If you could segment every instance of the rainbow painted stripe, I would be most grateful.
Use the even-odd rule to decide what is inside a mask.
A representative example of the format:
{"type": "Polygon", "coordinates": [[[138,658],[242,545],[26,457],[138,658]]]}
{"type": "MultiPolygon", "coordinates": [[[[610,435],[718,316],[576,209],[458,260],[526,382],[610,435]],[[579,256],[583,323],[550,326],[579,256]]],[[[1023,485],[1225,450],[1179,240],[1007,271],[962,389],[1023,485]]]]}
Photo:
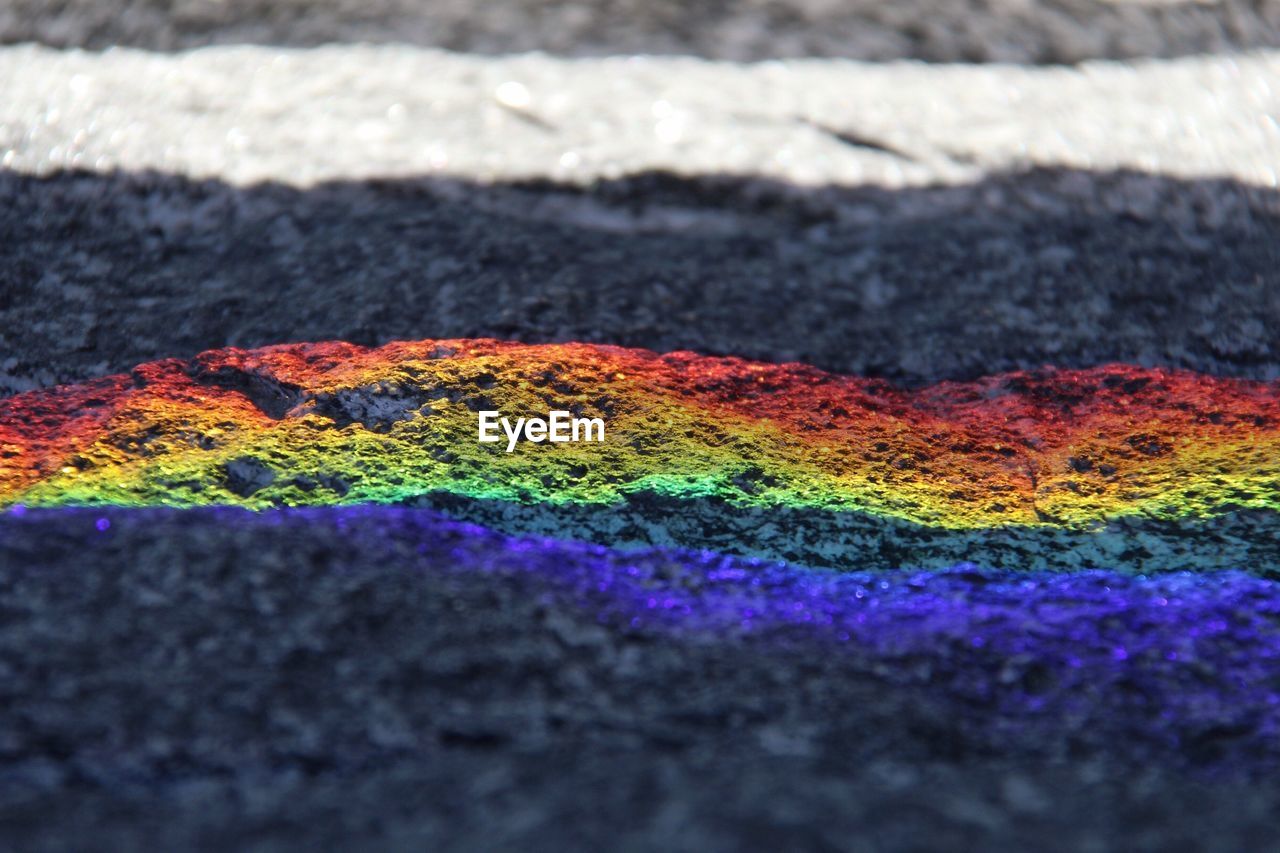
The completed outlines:
{"type": "Polygon", "coordinates": [[[1120,518],[1197,521],[1234,510],[1280,510],[1280,385],[1121,365],[1005,374],[974,382],[901,389],[879,380],[836,376],[811,367],[581,344],[531,345],[485,340],[427,340],[368,348],[337,342],[209,351],[190,361],[171,359],[143,365],[124,375],[27,393],[0,402],[0,505],[247,506],[393,503],[431,492],[528,504],[612,506],[642,492],[677,501],[716,499],[733,506],[858,513],[897,522],[956,531],[1017,527],[1085,530],[1120,518]],[[477,411],[497,410],[509,415],[543,415],[552,408],[606,420],[604,443],[522,444],[514,451],[477,441],[477,411]]]}

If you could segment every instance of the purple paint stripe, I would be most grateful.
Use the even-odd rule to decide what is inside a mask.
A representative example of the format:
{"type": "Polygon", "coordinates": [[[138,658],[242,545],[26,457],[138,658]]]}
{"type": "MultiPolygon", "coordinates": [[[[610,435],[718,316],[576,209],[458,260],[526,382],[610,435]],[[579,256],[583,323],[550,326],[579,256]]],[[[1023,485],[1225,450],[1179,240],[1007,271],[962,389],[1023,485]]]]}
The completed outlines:
{"type": "Polygon", "coordinates": [[[851,658],[887,681],[944,693],[962,707],[984,709],[992,726],[1030,715],[1054,726],[1054,720],[1087,717],[1101,725],[1175,747],[1206,737],[1227,739],[1243,749],[1280,756],[1276,735],[1280,733],[1280,583],[1241,572],[1189,572],[1143,577],[1098,570],[1069,573],[1019,573],[962,565],[939,571],[837,573],[702,552],[659,549],[620,552],[602,546],[547,539],[511,537],[421,510],[381,506],[289,509],[256,513],[226,508],[190,510],[31,510],[0,522],[0,549],[24,528],[56,519],[67,535],[82,536],[90,549],[115,537],[163,527],[168,536],[190,524],[278,528],[282,535],[305,537],[317,527],[341,528],[346,544],[406,570],[478,573],[529,585],[529,592],[592,614],[596,622],[622,632],[658,633],[685,642],[724,642],[753,654],[767,644],[851,658]]]}

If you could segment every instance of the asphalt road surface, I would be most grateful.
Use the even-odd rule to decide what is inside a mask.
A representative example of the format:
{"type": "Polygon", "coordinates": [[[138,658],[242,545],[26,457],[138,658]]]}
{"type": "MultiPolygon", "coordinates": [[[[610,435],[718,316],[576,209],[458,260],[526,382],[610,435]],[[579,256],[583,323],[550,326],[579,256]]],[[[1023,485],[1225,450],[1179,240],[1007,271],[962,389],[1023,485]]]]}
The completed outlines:
{"type": "MultiPolygon", "coordinates": [[[[567,5],[493,4],[183,3],[18,3],[0,9],[0,41],[0,67],[0,394],[127,370],[143,360],[288,341],[488,336],[534,341],[580,340],[785,360],[916,384],[1025,367],[1130,362],[1265,379],[1280,378],[1280,61],[1276,4],[1020,3],[1012,16],[999,4],[766,4],[729,15],[713,4],[567,5]]],[[[994,708],[961,705],[927,675],[965,668],[998,681],[1003,665],[942,646],[905,682],[886,677],[872,657],[836,655],[802,639],[602,628],[593,611],[534,577],[451,571],[446,558],[406,558],[378,526],[231,524],[215,514],[158,514],[95,532],[93,517],[33,516],[0,524],[0,829],[16,849],[202,847],[264,850],[365,845],[421,849],[735,849],[793,844],[810,849],[1266,849],[1280,795],[1273,769],[1238,754],[1249,729],[1206,731],[1179,743],[1135,742],[1090,716],[1062,717],[1024,737],[994,708]]]]}

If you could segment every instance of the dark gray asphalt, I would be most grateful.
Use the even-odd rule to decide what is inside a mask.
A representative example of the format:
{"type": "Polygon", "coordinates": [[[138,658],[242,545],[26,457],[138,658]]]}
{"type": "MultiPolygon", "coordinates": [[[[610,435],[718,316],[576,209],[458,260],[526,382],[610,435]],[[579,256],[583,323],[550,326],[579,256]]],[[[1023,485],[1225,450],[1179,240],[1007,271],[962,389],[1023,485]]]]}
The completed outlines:
{"type": "MultiPolygon", "coordinates": [[[[1274,768],[1239,756],[1250,731],[1225,726],[1173,744],[1136,740],[1098,717],[1022,723],[938,689],[930,678],[971,664],[949,646],[890,675],[875,660],[773,635],[750,638],[614,630],[534,577],[457,573],[364,529],[230,524],[193,514],[150,517],[95,537],[91,517],[0,520],[0,845],[8,849],[811,850],[1266,850],[1274,847],[1280,788],[1274,768]]],[[[1280,378],[1280,199],[1274,191],[1232,182],[1065,170],[996,175],[975,186],[904,190],[793,187],[735,178],[640,175],[579,189],[549,184],[490,186],[423,180],[245,187],[166,174],[24,174],[0,170],[0,395],[129,369],[139,362],[216,348],[338,338],[371,345],[398,338],[488,336],[535,341],[580,340],[792,361],[913,384],[1028,367],[1125,361],[1257,378],[1280,378]],[[609,229],[556,213],[584,192],[617,223],[651,208],[682,211],[683,229],[609,229]]],[[[493,54],[536,49],[573,57],[648,52],[744,61],[799,56],[1038,64],[1215,53],[1280,46],[1280,2],[1156,3],[781,0],[748,4],[638,0],[579,3],[380,0],[0,0],[0,40],[99,50],[118,44],[163,51],[236,43],[297,46],[364,41],[493,54]]],[[[38,99],[14,140],[51,118],[38,99]]],[[[987,660],[970,675],[1001,678],[1000,661],[987,660]]],[[[1143,708],[1138,689],[1108,700],[1143,708]]]]}
{"type": "MultiPolygon", "coordinates": [[[[376,843],[397,848],[774,848],[785,838],[806,848],[1262,850],[1274,835],[1275,776],[1215,761],[1213,747],[1140,749],[1083,725],[1060,727],[1032,742],[977,737],[943,695],[886,686],[874,672],[803,646],[610,633],[585,612],[510,581],[409,571],[340,530],[236,529],[195,520],[139,526],[90,551],[55,522],[19,538],[0,520],[0,674],[0,824],[15,846],[289,849],[376,843]],[[367,747],[410,731],[409,746],[367,747]]],[[[961,191],[801,191],[730,181],[645,176],[592,189],[600,203],[624,208],[658,200],[741,221],[735,233],[618,233],[521,216],[522,204],[571,190],[547,186],[479,188],[445,199],[430,182],[245,188],[159,175],[0,177],[0,369],[7,392],[130,368],[135,362],[216,347],[338,337],[369,344],[392,338],[482,335],[538,340],[576,339],[792,360],[913,382],[1053,363],[1079,367],[1118,359],[1251,377],[1279,376],[1280,244],[1271,195],[1229,183],[1158,181],[1165,215],[1127,214],[1089,200],[1148,177],[1040,171],[961,191]],[[943,214],[922,217],[915,193],[937,192],[943,214]]]]}
{"type": "Polygon", "coordinates": [[[370,523],[248,524],[200,511],[129,518],[116,510],[109,530],[95,529],[95,512],[7,521],[0,531],[0,828],[10,849],[150,849],[741,850],[1264,850],[1273,841],[1277,790],[1270,767],[1248,760],[1248,730],[1237,725],[1206,728],[1175,744],[1143,735],[1142,714],[1159,712],[1125,681],[1083,713],[1023,719],[1002,712],[999,695],[1030,683],[1035,669],[957,643],[925,655],[886,658],[771,631],[746,637],[600,626],[596,609],[542,575],[500,570],[509,557],[472,544],[459,572],[437,542],[425,550],[370,523]],[[498,572],[476,572],[489,559],[498,572]]]}
{"type": "Polygon", "coordinates": [[[733,217],[736,228],[619,233],[522,213],[550,197],[581,192],[552,185],[447,187],[427,181],[326,184],[310,191],[270,184],[247,189],[162,175],[59,174],[49,178],[0,173],[0,392],[128,370],[140,362],[215,348],[337,338],[370,345],[394,339],[482,336],[541,342],[572,340],[808,362],[827,369],[917,383],[1053,364],[1072,368],[1122,361],[1257,378],[1280,378],[1280,247],[1276,193],[1227,181],[1188,181],[1122,174],[1043,170],[948,190],[798,189],[756,181],[640,176],[589,188],[598,204],[625,211],[658,204],[686,209],[695,223],[733,217]],[[1140,191],[1145,205],[1129,213],[1114,200],[1140,191]]]}

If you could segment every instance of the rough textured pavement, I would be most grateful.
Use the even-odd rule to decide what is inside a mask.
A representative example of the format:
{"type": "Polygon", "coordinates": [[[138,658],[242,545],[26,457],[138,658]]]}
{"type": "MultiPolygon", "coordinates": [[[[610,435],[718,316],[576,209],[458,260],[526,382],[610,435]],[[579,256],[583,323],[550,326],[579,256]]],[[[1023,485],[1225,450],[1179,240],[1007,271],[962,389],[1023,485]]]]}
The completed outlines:
{"type": "Polygon", "coordinates": [[[1275,790],[1267,761],[1222,762],[1248,746],[1248,723],[1185,732],[1176,744],[1141,735],[1147,685],[1122,678],[1102,695],[1068,694],[1057,702],[1090,696],[1092,712],[1005,715],[1001,696],[1053,680],[1030,662],[951,644],[940,654],[868,655],[776,629],[751,635],[601,626],[598,604],[470,541],[466,559],[450,558],[448,543],[425,546],[370,521],[261,522],[227,527],[227,516],[200,510],[171,516],[110,513],[116,524],[101,531],[92,512],[10,523],[2,551],[0,658],[5,664],[0,814],[8,841],[19,849],[192,847],[275,850],[359,846],[449,849],[814,849],[1263,850],[1274,836],[1275,790]]]}
{"type": "Polygon", "coordinates": [[[164,57],[120,50],[96,56],[22,47],[0,53],[0,77],[21,81],[0,104],[3,209],[0,388],[10,391],[129,369],[138,362],[222,347],[340,338],[370,344],[400,338],[492,336],[537,341],[576,340],[810,362],[828,369],[914,382],[975,376],[1047,363],[1084,367],[1118,359],[1263,378],[1275,377],[1277,243],[1280,62],[1273,54],[1072,70],[802,63],[747,67],[682,60],[563,61],[539,56],[490,61],[400,48],[327,48],[315,53],[232,47],[164,57]]]}
{"type": "MultiPolygon", "coordinates": [[[[1275,44],[1274,4],[1105,5],[1099,26],[1072,23],[1061,4],[1031,4],[1010,39],[995,11],[962,28],[942,14],[861,45],[832,24],[726,39],[715,28],[595,27],[593,6],[575,28],[503,25],[506,3],[452,28],[297,13],[302,4],[218,4],[189,4],[157,28],[154,4],[9,4],[0,13],[4,40],[167,49],[213,42],[397,41],[385,48],[331,46],[318,53],[243,46],[167,55],[118,50],[89,55],[21,45],[0,50],[0,388],[7,394],[223,345],[484,335],[533,340],[585,340],[785,359],[916,383],[1054,362],[1074,367],[1121,360],[1264,378],[1279,376],[1276,54],[1227,51],[1275,44]],[[667,52],[739,59],[797,55],[1050,62],[1217,51],[1213,56],[1050,69],[834,64],[733,66],[670,58],[584,64],[548,57],[478,59],[420,49],[423,44],[485,52],[538,47],[562,53],[667,52]]],[[[188,846],[269,849],[366,842],[395,847],[728,849],[795,842],[813,849],[1264,849],[1274,836],[1275,773],[1219,760],[1247,730],[1208,731],[1201,740],[1139,750],[1077,721],[1034,743],[977,738],[944,692],[893,688],[870,667],[782,639],[612,633],[536,584],[401,567],[339,528],[237,530],[197,518],[128,529],[101,548],[56,520],[16,536],[0,528],[0,819],[18,848],[188,846]]]]}
{"type": "Polygon", "coordinates": [[[903,0],[889,4],[868,0],[752,0],[738,4],[715,0],[596,0],[586,3],[549,3],[544,0],[507,0],[477,5],[466,0],[38,0],[10,0],[0,12],[0,42],[35,40],[61,47],[128,45],[155,50],[183,49],[210,44],[242,42],[309,46],[329,42],[405,43],[485,54],[536,51],[583,56],[644,53],[687,54],[738,61],[806,56],[844,57],[877,61],[908,58],[937,62],[1071,63],[1093,58],[1122,58],[1215,52],[1280,45],[1280,5],[1274,0],[1051,0],[903,0]]]}

